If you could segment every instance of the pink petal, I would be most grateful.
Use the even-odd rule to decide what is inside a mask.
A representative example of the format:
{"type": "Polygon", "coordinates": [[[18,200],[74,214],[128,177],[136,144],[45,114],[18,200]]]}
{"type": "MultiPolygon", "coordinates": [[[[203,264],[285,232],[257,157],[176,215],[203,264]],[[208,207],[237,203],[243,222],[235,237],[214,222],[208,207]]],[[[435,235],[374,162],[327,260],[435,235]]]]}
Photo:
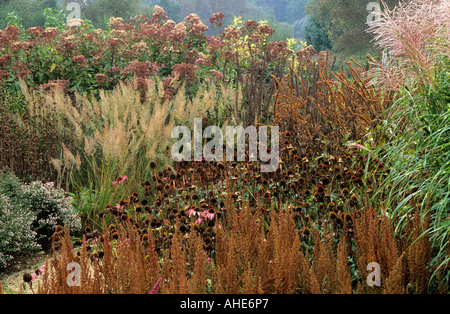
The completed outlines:
{"type": "Polygon", "coordinates": [[[158,292],[160,284],[162,280],[162,278],[161,276],[154,286],[151,292],[149,293],[152,294],[156,294],[158,292]]]}

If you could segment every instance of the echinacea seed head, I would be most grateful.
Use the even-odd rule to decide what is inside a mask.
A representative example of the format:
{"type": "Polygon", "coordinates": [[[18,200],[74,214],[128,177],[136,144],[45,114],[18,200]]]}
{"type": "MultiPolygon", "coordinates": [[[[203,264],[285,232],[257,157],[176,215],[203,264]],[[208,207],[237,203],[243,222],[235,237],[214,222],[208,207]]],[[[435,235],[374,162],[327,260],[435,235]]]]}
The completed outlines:
{"type": "Polygon", "coordinates": [[[31,282],[33,278],[31,274],[27,272],[25,273],[24,273],[23,277],[23,281],[27,283],[30,283],[31,282]]]}
{"type": "Polygon", "coordinates": [[[344,220],[347,222],[352,221],[352,215],[350,213],[346,213],[344,216],[344,220]]]}

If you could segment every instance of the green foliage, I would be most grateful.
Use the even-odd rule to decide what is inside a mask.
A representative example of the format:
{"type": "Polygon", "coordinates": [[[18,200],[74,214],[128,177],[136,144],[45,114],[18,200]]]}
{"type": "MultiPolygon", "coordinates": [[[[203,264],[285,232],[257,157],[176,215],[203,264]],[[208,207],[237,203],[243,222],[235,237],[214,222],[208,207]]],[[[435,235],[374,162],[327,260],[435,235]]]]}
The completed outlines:
{"type": "Polygon", "coordinates": [[[13,11],[8,13],[6,18],[5,20],[8,26],[9,25],[13,25],[18,26],[22,31],[24,28],[22,24],[22,18],[16,15],[17,14],[13,11]]]}
{"type": "MultiPolygon", "coordinates": [[[[367,21],[367,17],[371,12],[367,10],[368,1],[362,0],[310,0],[306,6],[310,23],[306,31],[306,40],[320,50],[319,47],[326,47],[338,55],[341,55],[339,63],[357,55],[376,54],[371,41],[373,36],[366,32],[368,28],[367,21]]],[[[399,2],[395,0],[389,0],[384,2],[391,7],[399,2]]]]}
{"type": "Polygon", "coordinates": [[[44,16],[46,20],[44,26],[43,25],[44,28],[51,27],[55,27],[61,30],[63,29],[66,23],[67,16],[64,10],[58,10],[51,8],[46,8],[44,11],[44,16]]]}
{"type": "Polygon", "coordinates": [[[23,186],[23,201],[25,206],[29,207],[35,218],[32,228],[37,232],[39,236],[50,236],[57,225],[66,225],[71,232],[75,232],[79,230],[81,225],[80,220],[72,206],[72,197],[66,195],[66,193],[61,189],[55,187],[53,182],[44,183],[39,181],[37,181],[23,186]]]}
{"type": "Polygon", "coordinates": [[[36,232],[31,229],[35,217],[32,212],[25,207],[20,205],[22,201],[23,193],[21,184],[19,180],[9,172],[1,170],[0,175],[0,269],[8,265],[9,261],[13,260],[14,256],[20,253],[25,253],[34,251],[40,248],[36,243],[36,232]]]}
{"type": "MultiPolygon", "coordinates": [[[[397,101],[390,110],[383,130],[387,139],[386,144],[375,151],[374,155],[390,168],[390,172],[386,173],[380,188],[375,196],[378,200],[383,194],[383,202],[389,214],[400,219],[396,230],[401,230],[405,227],[407,214],[419,208],[422,216],[429,215],[432,222],[428,232],[433,240],[439,252],[433,263],[448,264],[450,261],[446,252],[450,233],[450,222],[448,218],[450,211],[450,76],[449,69],[450,65],[447,59],[438,69],[433,84],[422,90],[404,88],[400,93],[397,101]]],[[[446,281],[450,280],[447,275],[446,281]]]]}
{"type": "Polygon", "coordinates": [[[275,0],[255,0],[255,4],[259,7],[263,7],[265,13],[270,17],[265,17],[270,20],[272,26],[273,21],[277,21],[273,24],[281,24],[293,35],[287,36],[290,37],[300,38],[303,39],[304,37],[304,29],[306,25],[305,20],[306,14],[306,10],[305,10],[308,0],[281,0],[283,1],[275,0]]]}
{"type": "Polygon", "coordinates": [[[312,45],[319,51],[328,50],[332,50],[332,45],[331,41],[328,36],[328,34],[326,30],[326,26],[323,21],[316,20],[313,16],[309,18],[309,23],[306,29],[306,34],[305,38],[308,44],[312,45]]]}
{"type": "Polygon", "coordinates": [[[30,229],[34,218],[32,212],[16,207],[14,203],[6,195],[0,195],[0,269],[6,267],[9,261],[13,260],[14,256],[35,251],[40,248],[35,241],[35,232],[30,229]]]}
{"type": "Polygon", "coordinates": [[[0,29],[4,28],[11,23],[6,19],[10,12],[14,12],[14,16],[15,15],[22,20],[23,29],[39,25],[42,26],[45,22],[44,10],[48,8],[55,9],[57,8],[57,0],[44,0],[40,1],[26,0],[16,0],[14,1],[8,1],[3,4],[0,3],[0,29]]]}
{"type": "Polygon", "coordinates": [[[6,266],[7,262],[12,259],[16,254],[30,252],[41,248],[37,241],[42,243],[47,242],[48,238],[52,233],[56,225],[66,225],[73,232],[78,231],[81,226],[79,217],[72,207],[72,198],[67,196],[63,190],[55,188],[52,183],[33,182],[30,184],[24,184],[11,172],[3,169],[0,173],[0,268],[6,266]]]}
{"type": "Polygon", "coordinates": [[[286,9],[286,21],[292,23],[294,23],[299,20],[303,18],[306,14],[306,5],[309,0],[289,0],[286,9]]]}

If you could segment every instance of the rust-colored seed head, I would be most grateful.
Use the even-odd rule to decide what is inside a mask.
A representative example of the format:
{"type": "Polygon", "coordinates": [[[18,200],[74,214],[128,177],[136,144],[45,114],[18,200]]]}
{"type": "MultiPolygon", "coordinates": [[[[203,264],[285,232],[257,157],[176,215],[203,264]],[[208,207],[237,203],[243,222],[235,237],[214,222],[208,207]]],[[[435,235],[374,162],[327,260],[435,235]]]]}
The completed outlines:
{"type": "Polygon", "coordinates": [[[26,272],[27,273],[24,273],[23,277],[23,281],[27,283],[30,283],[32,280],[32,275],[30,273],[26,272]]]}

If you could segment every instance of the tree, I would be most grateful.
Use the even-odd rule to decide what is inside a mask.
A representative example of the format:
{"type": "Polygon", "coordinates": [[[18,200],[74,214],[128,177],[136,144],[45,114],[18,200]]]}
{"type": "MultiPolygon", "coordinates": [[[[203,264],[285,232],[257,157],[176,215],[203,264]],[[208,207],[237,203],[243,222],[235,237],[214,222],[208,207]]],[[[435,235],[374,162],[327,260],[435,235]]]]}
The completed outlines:
{"type": "Polygon", "coordinates": [[[313,16],[309,17],[309,22],[305,29],[306,34],[305,35],[305,39],[307,43],[313,45],[317,51],[332,50],[332,45],[331,41],[328,36],[328,32],[326,31],[327,27],[324,23],[319,21],[313,16]]]}
{"type": "Polygon", "coordinates": [[[160,0],[158,4],[158,5],[164,9],[168,17],[176,22],[181,22],[182,19],[180,15],[181,10],[181,6],[178,0],[160,0]]]}
{"type": "Polygon", "coordinates": [[[286,12],[286,14],[287,22],[294,23],[301,20],[305,17],[306,13],[306,5],[309,0],[290,0],[287,5],[286,12]]]}
{"type": "Polygon", "coordinates": [[[107,21],[112,17],[122,17],[126,23],[132,17],[143,14],[146,15],[150,15],[153,8],[149,5],[145,5],[143,0],[130,0],[126,1],[122,0],[90,0],[84,12],[84,14],[87,19],[91,20],[94,26],[104,28],[105,26],[105,21],[107,21]]]}
{"type": "MultiPolygon", "coordinates": [[[[368,1],[364,0],[311,0],[307,5],[307,12],[310,19],[310,25],[307,31],[306,37],[310,39],[312,43],[328,46],[326,37],[327,38],[333,52],[340,53],[348,56],[352,55],[364,55],[368,52],[374,52],[374,48],[371,41],[372,37],[365,31],[368,29],[367,20],[370,11],[367,10],[368,1]]],[[[386,4],[390,7],[398,3],[398,0],[385,0],[386,4]]]]}
{"type": "Polygon", "coordinates": [[[43,0],[39,1],[27,0],[17,0],[13,1],[7,0],[0,0],[0,28],[5,28],[7,23],[6,18],[9,12],[13,12],[18,17],[22,19],[22,24],[25,29],[34,26],[43,26],[45,22],[44,14],[43,13],[46,8],[57,8],[57,0],[43,0]]]}

